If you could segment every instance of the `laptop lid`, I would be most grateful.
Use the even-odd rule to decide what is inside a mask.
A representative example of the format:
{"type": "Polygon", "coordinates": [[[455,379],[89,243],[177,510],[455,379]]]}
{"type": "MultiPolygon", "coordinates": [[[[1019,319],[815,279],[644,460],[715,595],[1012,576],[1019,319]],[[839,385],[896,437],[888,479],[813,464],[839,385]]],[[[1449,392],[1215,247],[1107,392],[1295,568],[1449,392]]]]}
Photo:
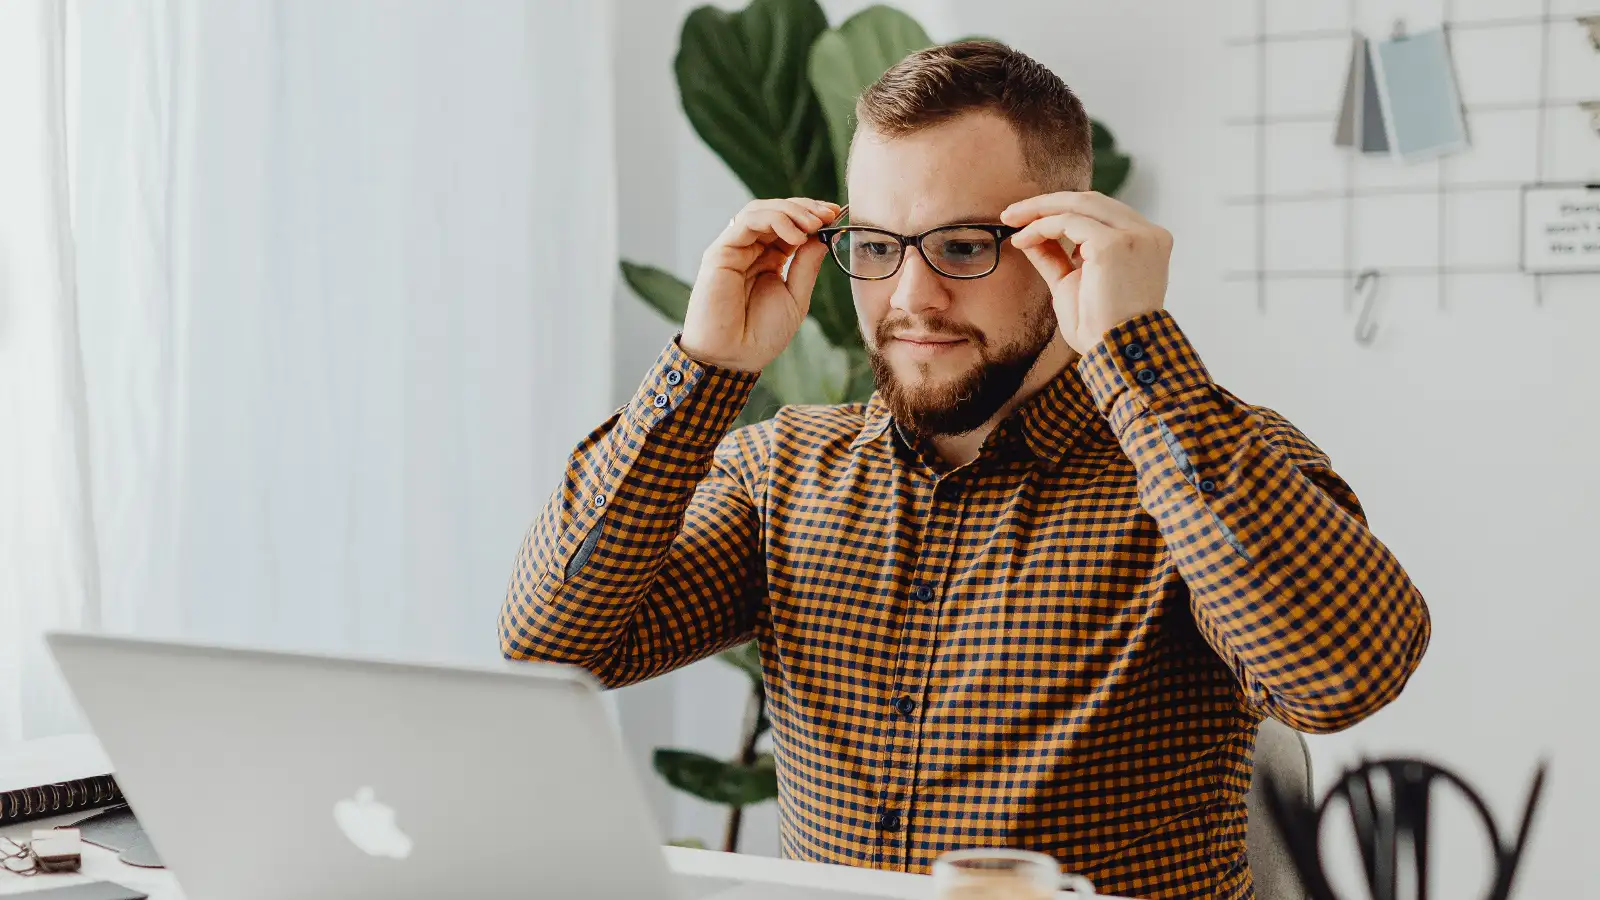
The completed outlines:
{"type": "Polygon", "coordinates": [[[50,649],[115,768],[119,783],[160,854],[192,900],[270,900],[365,897],[392,899],[450,897],[668,898],[674,895],[659,839],[641,790],[593,681],[579,669],[514,663],[475,669],[283,653],[76,633],[47,634],[50,649]]]}

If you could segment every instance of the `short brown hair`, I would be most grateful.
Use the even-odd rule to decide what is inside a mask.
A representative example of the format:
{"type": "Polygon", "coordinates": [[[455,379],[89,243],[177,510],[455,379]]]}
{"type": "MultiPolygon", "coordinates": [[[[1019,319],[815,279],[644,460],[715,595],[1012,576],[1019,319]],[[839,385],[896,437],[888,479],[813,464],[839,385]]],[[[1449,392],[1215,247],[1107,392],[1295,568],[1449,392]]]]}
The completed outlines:
{"type": "Polygon", "coordinates": [[[863,92],[856,104],[856,122],[886,137],[905,136],[942,123],[966,113],[989,109],[1006,119],[1018,133],[1028,176],[1045,188],[1067,190],[1087,190],[1094,169],[1090,120],[1080,100],[1057,75],[1030,57],[1003,44],[990,41],[963,41],[919,50],[893,66],[863,92]]]}

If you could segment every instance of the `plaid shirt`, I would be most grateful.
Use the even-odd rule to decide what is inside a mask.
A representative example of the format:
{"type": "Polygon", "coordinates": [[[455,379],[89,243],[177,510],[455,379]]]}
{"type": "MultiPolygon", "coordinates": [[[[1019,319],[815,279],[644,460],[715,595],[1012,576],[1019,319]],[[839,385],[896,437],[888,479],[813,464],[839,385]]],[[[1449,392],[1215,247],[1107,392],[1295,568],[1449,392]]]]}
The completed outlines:
{"type": "Polygon", "coordinates": [[[1245,404],[1215,384],[1169,313],[1133,318],[1001,423],[973,463],[953,469],[904,440],[882,403],[786,408],[772,420],[730,432],[755,376],[703,367],[670,344],[633,400],[577,447],[562,484],[526,537],[498,626],[507,657],[578,664],[612,687],[659,675],[754,637],[762,653],[779,778],[782,849],[786,857],[921,872],[944,850],[1009,844],[1048,852],[1107,892],[1140,897],[1250,898],[1245,851],[1246,798],[1256,726],[1267,715],[1307,733],[1347,728],[1396,697],[1423,655],[1430,633],[1428,610],[1399,563],[1367,528],[1356,498],[1316,447],[1276,413],[1245,404]]]}

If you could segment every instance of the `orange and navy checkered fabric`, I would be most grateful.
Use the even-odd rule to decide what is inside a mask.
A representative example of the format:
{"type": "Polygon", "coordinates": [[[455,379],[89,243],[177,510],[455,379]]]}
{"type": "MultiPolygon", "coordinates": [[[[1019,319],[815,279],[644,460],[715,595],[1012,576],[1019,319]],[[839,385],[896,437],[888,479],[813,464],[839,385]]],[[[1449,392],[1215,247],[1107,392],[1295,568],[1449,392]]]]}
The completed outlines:
{"type": "Polygon", "coordinates": [[[584,441],[521,551],[498,627],[507,657],[579,664],[613,687],[658,675],[754,637],[762,653],[779,778],[782,851],[792,858],[919,872],[947,849],[1002,845],[1044,850],[1109,893],[1148,898],[1250,898],[1244,839],[1253,738],[1263,715],[1310,733],[1349,727],[1397,696],[1423,654],[1431,632],[1425,603],[1393,556],[1367,528],[1356,498],[1317,448],[1276,413],[1243,403],[1217,385],[1167,312],[1133,318],[1004,421],[972,464],[951,469],[907,442],[881,403],[786,408],[770,421],[729,432],[755,377],[701,366],[670,344],[633,400],[584,441]]]}

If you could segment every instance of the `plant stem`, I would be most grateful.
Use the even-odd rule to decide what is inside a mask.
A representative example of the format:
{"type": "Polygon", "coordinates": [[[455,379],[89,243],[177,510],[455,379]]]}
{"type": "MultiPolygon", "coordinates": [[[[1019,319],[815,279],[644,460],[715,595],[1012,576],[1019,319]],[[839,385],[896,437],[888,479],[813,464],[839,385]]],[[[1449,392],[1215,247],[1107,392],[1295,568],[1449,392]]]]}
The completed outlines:
{"type": "Polygon", "coordinates": [[[722,849],[725,852],[734,853],[738,852],[738,841],[742,823],[742,807],[736,806],[730,808],[727,819],[724,841],[722,849]]]}
{"type": "MultiPolygon", "coordinates": [[[[752,689],[741,734],[741,749],[737,761],[739,765],[748,766],[754,763],[757,757],[756,746],[759,738],[758,727],[764,712],[765,698],[763,685],[756,684],[752,689]]],[[[727,819],[723,845],[723,852],[737,852],[742,824],[742,807],[733,805],[730,809],[727,819]]]]}

